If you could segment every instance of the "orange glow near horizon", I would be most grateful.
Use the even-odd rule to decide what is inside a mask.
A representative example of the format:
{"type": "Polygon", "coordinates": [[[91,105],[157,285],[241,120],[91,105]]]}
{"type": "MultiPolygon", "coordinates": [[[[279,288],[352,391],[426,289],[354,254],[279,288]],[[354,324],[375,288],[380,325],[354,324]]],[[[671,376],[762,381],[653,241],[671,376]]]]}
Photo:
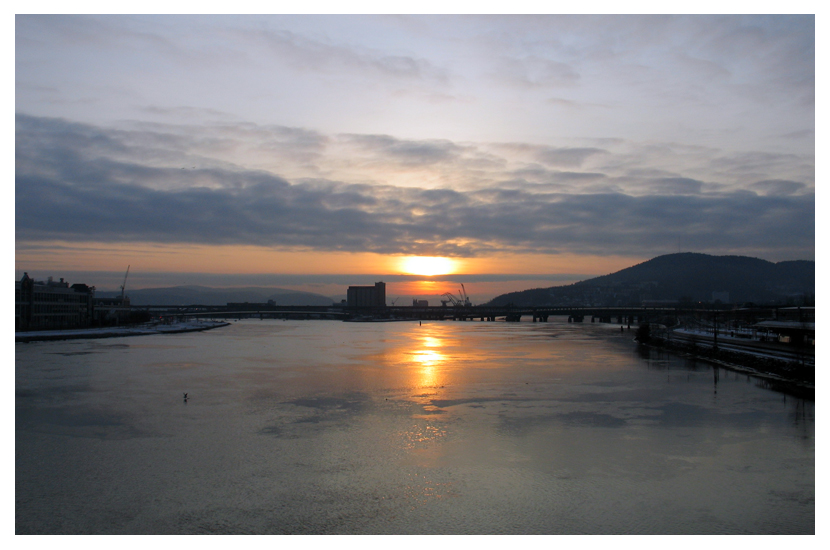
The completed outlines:
{"type": "Polygon", "coordinates": [[[457,293],[456,285],[447,281],[436,281],[427,280],[423,281],[410,281],[391,283],[387,285],[387,295],[392,295],[396,294],[410,296],[439,296],[447,292],[457,293]]]}
{"type": "MultiPolygon", "coordinates": [[[[480,303],[493,296],[512,291],[555,286],[614,272],[646,260],[642,258],[569,254],[514,254],[506,251],[485,257],[444,257],[395,255],[366,252],[322,251],[306,249],[282,249],[250,245],[213,245],[140,243],[108,243],[51,241],[47,242],[17,242],[15,249],[15,270],[21,274],[25,271],[44,277],[48,275],[63,276],[64,271],[98,271],[116,273],[119,285],[127,264],[132,266],[130,277],[140,286],[141,273],[270,274],[324,275],[328,274],[355,275],[353,284],[366,284],[371,281],[362,275],[382,278],[386,275],[408,274],[412,280],[387,282],[387,295],[428,298],[433,301],[446,292],[458,295],[461,281],[467,284],[466,289],[474,303],[480,303]],[[539,274],[532,279],[475,281],[475,276],[483,274],[539,274]],[[563,278],[560,274],[574,274],[573,278],[563,278]]],[[[334,295],[344,292],[346,283],[341,282],[280,284],[285,288],[334,295]]],[[[170,280],[184,285],[189,279],[177,279],[172,274],[170,280]]]]}

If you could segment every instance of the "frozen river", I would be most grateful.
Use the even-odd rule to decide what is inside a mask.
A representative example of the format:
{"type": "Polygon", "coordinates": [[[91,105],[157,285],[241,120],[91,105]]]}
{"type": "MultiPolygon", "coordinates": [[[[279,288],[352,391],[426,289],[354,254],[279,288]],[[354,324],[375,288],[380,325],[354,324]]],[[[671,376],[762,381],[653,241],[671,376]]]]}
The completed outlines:
{"type": "Polygon", "coordinates": [[[227,533],[426,534],[813,533],[815,529],[815,403],[774,392],[745,376],[655,351],[638,351],[630,333],[609,325],[572,324],[553,318],[549,323],[415,322],[384,323],[248,320],[203,333],[16,344],[16,533],[227,533]]]}

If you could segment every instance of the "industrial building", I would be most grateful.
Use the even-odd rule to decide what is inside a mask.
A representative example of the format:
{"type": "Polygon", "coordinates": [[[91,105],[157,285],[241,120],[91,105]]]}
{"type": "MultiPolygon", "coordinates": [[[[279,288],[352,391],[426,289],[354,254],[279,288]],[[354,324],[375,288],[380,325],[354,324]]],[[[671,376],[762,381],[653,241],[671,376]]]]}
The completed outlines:
{"type": "Polygon", "coordinates": [[[347,292],[347,307],[386,307],[386,294],[384,282],[376,282],[374,286],[349,286],[347,292]]]}
{"type": "Polygon", "coordinates": [[[77,328],[91,326],[93,319],[93,306],[94,288],[83,284],[75,284],[71,286],[61,278],[57,283],[50,277],[46,282],[36,281],[24,273],[23,277],[15,283],[15,332],[54,329],[77,328]]]}

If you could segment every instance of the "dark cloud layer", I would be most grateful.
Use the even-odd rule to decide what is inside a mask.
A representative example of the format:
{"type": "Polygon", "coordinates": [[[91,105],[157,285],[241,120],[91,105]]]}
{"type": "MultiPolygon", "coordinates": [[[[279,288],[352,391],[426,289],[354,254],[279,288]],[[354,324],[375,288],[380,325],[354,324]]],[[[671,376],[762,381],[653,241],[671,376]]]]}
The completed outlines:
{"type": "MultiPolygon", "coordinates": [[[[555,192],[545,189],[491,187],[463,190],[353,184],[323,179],[290,181],[265,171],[229,166],[194,169],[166,166],[130,153],[118,133],[59,120],[20,116],[17,122],[15,205],[17,242],[31,242],[61,239],[71,241],[248,244],[276,247],[308,247],[319,250],[366,251],[389,254],[472,256],[504,251],[523,252],[651,255],[675,250],[680,241],[689,249],[719,253],[765,253],[766,257],[812,257],[814,253],[815,202],[812,194],[792,194],[804,187],[789,181],[760,181],[764,196],[750,191],[701,194],[702,182],[687,177],[656,179],[653,194],[555,192]]],[[[353,140],[382,154],[429,163],[445,160],[458,146],[441,142],[402,142],[387,136],[355,136],[353,140]]],[[[570,149],[577,157],[599,151],[570,149]]]]}
{"type": "Polygon", "coordinates": [[[412,165],[421,166],[454,160],[462,150],[461,147],[447,140],[432,140],[426,141],[400,140],[388,135],[344,135],[346,140],[364,149],[369,151],[382,153],[404,165],[412,165]]]}

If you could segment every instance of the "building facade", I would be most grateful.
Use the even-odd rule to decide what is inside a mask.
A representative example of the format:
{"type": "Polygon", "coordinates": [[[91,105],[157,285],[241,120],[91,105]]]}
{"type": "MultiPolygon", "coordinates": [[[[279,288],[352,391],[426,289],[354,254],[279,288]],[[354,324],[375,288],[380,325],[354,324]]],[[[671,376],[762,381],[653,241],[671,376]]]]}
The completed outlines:
{"type": "Polygon", "coordinates": [[[36,281],[25,274],[15,285],[15,332],[41,330],[89,327],[93,319],[93,306],[94,288],[83,284],[75,284],[71,286],[61,278],[59,282],[53,281],[51,277],[45,282],[36,281]]]}
{"type": "Polygon", "coordinates": [[[347,292],[347,307],[385,307],[386,303],[385,282],[376,282],[374,286],[349,286],[347,292]]]}

